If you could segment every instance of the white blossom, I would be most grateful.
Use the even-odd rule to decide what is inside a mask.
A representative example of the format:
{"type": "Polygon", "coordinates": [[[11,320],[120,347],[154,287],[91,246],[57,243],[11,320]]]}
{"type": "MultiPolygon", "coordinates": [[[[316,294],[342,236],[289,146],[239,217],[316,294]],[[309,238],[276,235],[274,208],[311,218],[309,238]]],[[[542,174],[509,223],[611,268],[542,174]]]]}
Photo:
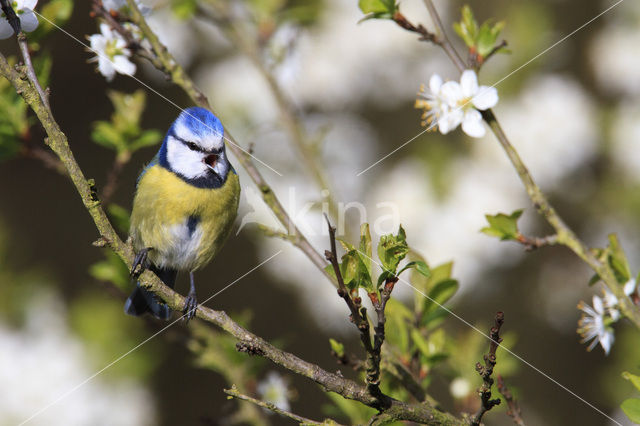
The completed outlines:
{"type": "Polygon", "coordinates": [[[591,342],[587,350],[592,350],[599,342],[607,356],[614,341],[614,334],[612,329],[605,324],[605,308],[603,300],[597,296],[593,296],[593,308],[581,301],[578,306],[584,313],[579,322],[578,332],[583,338],[581,343],[591,342]]]}
{"type": "Polygon", "coordinates": [[[415,107],[425,109],[423,125],[433,126],[435,122],[440,132],[445,135],[461,124],[464,132],[468,135],[474,137],[482,137],[485,133],[485,129],[482,123],[482,117],[479,110],[485,110],[494,107],[498,101],[497,90],[493,87],[478,85],[477,76],[473,70],[465,70],[461,76],[460,82],[448,81],[444,83],[439,75],[435,74],[431,77],[429,85],[430,93],[426,93],[423,86],[415,107]]]}
{"type": "Polygon", "coordinates": [[[113,80],[116,72],[127,75],[133,75],[136,70],[136,65],[129,60],[131,53],[127,48],[127,44],[120,34],[114,31],[106,24],[102,23],[100,26],[101,34],[94,34],[89,37],[92,51],[98,55],[90,61],[98,61],[98,71],[109,81],[113,80]]]}
{"type": "MultiPolygon", "coordinates": [[[[37,4],[37,0],[12,0],[11,5],[19,19],[23,31],[28,32],[34,31],[37,27],[39,22],[33,10],[37,4]]],[[[0,12],[0,39],[6,39],[12,36],[14,32],[5,15],[4,12],[0,12]]]]}
{"type": "MultiPolygon", "coordinates": [[[[117,12],[125,9],[128,5],[126,0],[103,0],[103,6],[105,10],[110,11],[112,10],[117,12]]],[[[144,16],[148,15],[151,9],[143,4],[142,4],[141,0],[135,0],[136,5],[140,11],[144,16]]]]}
{"type": "Polygon", "coordinates": [[[290,411],[290,404],[288,398],[288,393],[289,393],[287,385],[284,379],[277,372],[270,372],[265,379],[258,384],[257,390],[263,400],[274,405],[281,410],[290,411]]]}

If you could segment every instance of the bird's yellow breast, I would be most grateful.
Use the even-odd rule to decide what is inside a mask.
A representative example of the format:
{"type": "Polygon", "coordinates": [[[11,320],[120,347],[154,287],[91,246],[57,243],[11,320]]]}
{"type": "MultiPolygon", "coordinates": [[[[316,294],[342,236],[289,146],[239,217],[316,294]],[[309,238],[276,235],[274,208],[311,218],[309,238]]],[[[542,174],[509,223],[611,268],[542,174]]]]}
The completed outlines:
{"type": "Polygon", "coordinates": [[[150,248],[149,258],[157,267],[167,267],[179,270],[195,270],[207,263],[216,255],[224,243],[230,232],[237,213],[240,190],[239,180],[235,172],[230,171],[223,186],[214,189],[196,187],[186,182],[168,170],[158,165],[154,165],[147,170],[139,181],[134,201],[130,231],[135,249],[150,248]]]}

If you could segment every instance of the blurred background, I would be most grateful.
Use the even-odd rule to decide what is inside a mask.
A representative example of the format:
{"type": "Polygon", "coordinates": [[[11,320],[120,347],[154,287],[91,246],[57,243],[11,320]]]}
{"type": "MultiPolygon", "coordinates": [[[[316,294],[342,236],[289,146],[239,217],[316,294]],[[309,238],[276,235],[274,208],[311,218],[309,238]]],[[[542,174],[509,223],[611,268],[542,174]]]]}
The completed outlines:
{"type": "MultiPolygon", "coordinates": [[[[453,275],[462,286],[450,308],[463,319],[487,331],[497,310],[504,310],[512,351],[618,421],[628,424],[618,406],[634,392],[619,372],[640,370],[638,331],[624,322],[616,323],[616,341],[608,358],[599,347],[588,353],[576,332],[580,302],[602,291],[587,285],[592,272],[565,248],[552,247],[528,253],[515,243],[502,243],[479,232],[485,224],[484,215],[526,208],[522,221],[525,234],[542,236],[551,231],[536,215],[514,171],[491,134],[477,141],[458,130],[451,134],[421,133],[420,112],[412,107],[417,91],[435,73],[454,81],[459,77],[443,52],[387,21],[363,21],[355,0],[283,1],[282,14],[260,17],[262,25],[279,24],[269,41],[274,78],[309,134],[319,136],[322,163],[336,201],[364,205],[366,218],[355,208],[347,210],[347,238],[357,234],[359,221],[384,223],[384,215],[396,214],[407,232],[409,245],[432,265],[453,260],[453,275]],[[358,177],[359,173],[419,133],[416,139],[358,177]]],[[[521,69],[522,65],[614,3],[600,0],[486,1],[468,1],[480,21],[490,18],[507,21],[503,34],[512,53],[494,57],[480,72],[480,84],[496,85],[501,100],[494,111],[542,189],[549,194],[556,209],[590,246],[605,246],[607,234],[617,231],[635,274],[640,263],[640,149],[640,3],[628,0],[521,69]]],[[[3,158],[0,170],[0,425],[19,424],[167,325],[152,320],[125,316],[121,308],[130,283],[106,284],[115,267],[105,252],[90,245],[99,235],[68,179],[25,151],[3,158]]],[[[293,412],[318,420],[330,415],[338,421],[349,422],[348,408],[326,408],[332,402],[318,387],[271,364],[235,354],[232,341],[220,333],[217,353],[202,349],[208,334],[196,323],[178,324],[141,346],[27,423],[68,425],[232,425],[238,405],[221,391],[235,381],[244,381],[252,392],[265,394],[268,385],[281,390],[293,412]]],[[[209,307],[235,313],[258,335],[332,372],[340,368],[330,353],[329,337],[340,339],[355,355],[361,355],[356,333],[335,290],[307,259],[283,241],[266,237],[250,222],[273,223],[249,179],[240,171],[243,193],[238,222],[222,254],[196,275],[200,301],[213,294],[276,252],[284,252],[207,303],[209,307]]],[[[254,155],[281,173],[260,166],[264,176],[320,252],[329,247],[321,222],[323,195],[284,131],[274,96],[260,70],[203,16],[182,13],[179,5],[148,1],[151,25],[206,94],[222,120],[244,146],[253,143],[254,155]]],[[[39,43],[53,58],[50,83],[52,109],[87,177],[103,189],[115,154],[91,140],[96,121],[108,120],[114,109],[106,90],[147,93],[141,127],[165,132],[178,113],[177,108],[122,74],[109,84],[88,60],[95,56],[63,32],[54,31],[39,43]]],[[[497,372],[503,366],[528,424],[606,425],[610,421],[523,363],[501,352],[497,372]]],[[[476,359],[469,359],[464,369],[435,371],[429,390],[451,412],[464,406],[481,382],[474,370],[476,359]]],[[[136,176],[157,150],[157,145],[137,151],[123,169],[111,201],[130,210],[136,176]]],[[[99,30],[88,2],[76,2],[65,30],[82,41],[99,30]]],[[[136,76],[184,109],[191,101],[146,64],[138,63],[136,76]]],[[[489,345],[459,320],[449,316],[444,328],[480,354],[489,345]]],[[[433,27],[421,0],[404,0],[400,9],[410,21],[433,27]]],[[[447,28],[458,18],[463,1],[435,1],[447,28]]],[[[511,424],[501,406],[484,417],[487,424],[511,424]]],[[[44,133],[33,126],[27,143],[39,147],[44,133]]],[[[16,53],[15,41],[0,41],[3,54],[16,53]]],[[[292,424],[282,418],[260,414],[272,424],[292,424]]],[[[180,277],[177,290],[186,294],[186,277],[180,277]]],[[[411,294],[399,285],[394,294],[401,298],[411,294]]],[[[258,8],[260,0],[246,2],[258,8]]]]}

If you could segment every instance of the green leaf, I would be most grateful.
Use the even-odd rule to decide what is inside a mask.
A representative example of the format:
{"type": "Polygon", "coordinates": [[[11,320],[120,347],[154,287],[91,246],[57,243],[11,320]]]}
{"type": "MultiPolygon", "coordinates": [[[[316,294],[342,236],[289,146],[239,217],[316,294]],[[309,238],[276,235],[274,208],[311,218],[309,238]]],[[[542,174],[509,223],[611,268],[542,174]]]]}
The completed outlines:
{"type": "Polygon", "coordinates": [[[337,355],[336,356],[340,358],[344,357],[344,345],[341,343],[332,338],[329,339],[329,340],[332,352],[333,352],[337,355]]]}
{"type": "Polygon", "coordinates": [[[356,290],[359,288],[365,288],[369,292],[375,292],[375,290],[368,270],[363,260],[363,258],[357,250],[351,250],[344,255],[341,260],[340,270],[346,286],[351,290],[356,290]]]}
{"type": "Polygon", "coordinates": [[[396,270],[399,263],[407,254],[409,250],[406,240],[406,235],[404,230],[401,225],[396,236],[389,234],[381,237],[377,248],[378,256],[382,264],[384,269],[391,272],[395,275],[396,270]]]}
{"type": "Polygon", "coordinates": [[[388,301],[385,311],[387,320],[385,327],[386,329],[386,339],[389,343],[397,348],[403,353],[407,353],[409,349],[409,344],[408,323],[412,320],[413,315],[409,309],[402,303],[393,298],[388,301]]]}
{"type": "Polygon", "coordinates": [[[447,302],[457,291],[459,287],[457,280],[449,279],[437,283],[429,293],[425,303],[425,307],[424,312],[428,313],[431,311],[436,310],[447,302]]]}
{"type": "Polygon", "coordinates": [[[465,43],[469,48],[474,47],[476,43],[477,36],[478,30],[478,26],[471,9],[468,5],[464,5],[461,11],[461,21],[454,23],[454,30],[465,43]]]}
{"type": "Polygon", "coordinates": [[[412,284],[415,288],[414,295],[414,308],[417,315],[421,316],[423,311],[428,304],[425,297],[434,287],[434,286],[443,281],[448,280],[451,278],[453,264],[452,262],[447,262],[430,269],[431,276],[427,277],[417,272],[412,273],[412,284]]]}
{"type": "Polygon", "coordinates": [[[172,0],[171,7],[173,12],[177,18],[184,20],[191,18],[195,13],[197,9],[197,0],[172,0]]]}
{"type": "MultiPolygon", "coordinates": [[[[479,27],[470,7],[466,5],[462,8],[461,15],[461,21],[453,24],[454,30],[463,41],[470,51],[476,53],[482,58],[486,57],[497,45],[497,40],[506,23],[503,20],[494,24],[491,20],[484,21],[479,27]]],[[[504,49],[500,49],[499,52],[504,49]]]]}
{"type": "Polygon", "coordinates": [[[413,343],[424,356],[428,356],[431,352],[429,345],[426,340],[421,334],[419,330],[415,328],[412,328],[410,333],[413,343]]]}
{"type": "Polygon", "coordinates": [[[365,14],[387,14],[392,15],[396,12],[397,6],[394,0],[359,0],[358,5],[361,11],[365,14]]]}
{"type": "Polygon", "coordinates": [[[155,129],[143,131],[141,135],[131,143],[129,144],[129,148],[132,153],[142,148],[157,145],[162,139],[162,133],[155,129]]]}
{"type": "Polygon", "coordinates": [[[487,56],[493,49],[496,46],[498,37],[505,25],[504,21],[502,21],[492,25],[490,21],[485,21],[482,25],[479,31],[476,41],[476,46],[478,54],[483,57],[487,56]]]}
{"type": "Polygon", "coordinates": [[[635,388],[640,391],[640,376],[635,375],[625,371],[625,372],[622,373],[622,377],[627,380],[631,381],[635,388]]]}
{"type": "Polygon", "coordinates": [[[90,275],[99,280],[113,283],[118,287],[124,290],[128,290],[130,285],[129,271],[125,263],[111,250],[105,250],[106,255],[106,259],[90,266],[89,271],[90,275]]]}
{"type": "Polygon", "coordinates": [[[106,148],[114,150],[118,152],[124,151],[126,149],[126,145],[120,133],[111,123],[104,121],[94,122],[94,128],[91,135],[93,141],[98,144],[106,148]]]}
{"type": "Polygon", "coordinates": [[[128,210],[121,206],[113,203],[108,205],[107,210],[110,218],[118,230],[125,234],[129,232],[130,222],[130,214],[128,210]]]}
{"type": "Polygon", "coordinates": [[[631,421],[635,423],[640,423],[640,399],[630,398],[622,402],[621,407],[624,412],[631,421]]]}
{"type": "Polygon", "coordinates": [[[594,274],[590,279],[588,283],[588,286],[592,286],[601,280],[599,274],[594,274]]]}
{"type": "Polygon", "coordinates": [[[620,244],[616,234],[611,234],[608,236],[609,240],[609,253],[608,260],[609,264],[613,270],[617,280],[621,284],[625,283],[632,277],[627,258],[620,244]]]}
{"type": "Polygon", "coordinates": [[[398,275],[399,275],[404,271],[408,269],[413,269],[419,273],[426,277],[430,277],[431,273],[429,268],[425,261],[416,260],[418,261],[412,261],[406,264],[397,274],[398,275]]]}
{"type": "Polygon", "coordinates": [[[368,222],[361,225],[360,231],[361,235],[359,249],[360,253],[363,258],[363,262],[368,270],[369,275],[371,275],[372,269],[372,244],[370,231],[368,222]]]}
{"type": "Polygon", "coordinates": [[[499,213],[496,215],[485,215],[490,227],[482,228],[480,231],[490,236],[498,237],[502,240],[517,240],[520,234],[517,225],[517,221],[524,211],[520,209],[515,211],[509,215],[503,213],[499,213]]]}

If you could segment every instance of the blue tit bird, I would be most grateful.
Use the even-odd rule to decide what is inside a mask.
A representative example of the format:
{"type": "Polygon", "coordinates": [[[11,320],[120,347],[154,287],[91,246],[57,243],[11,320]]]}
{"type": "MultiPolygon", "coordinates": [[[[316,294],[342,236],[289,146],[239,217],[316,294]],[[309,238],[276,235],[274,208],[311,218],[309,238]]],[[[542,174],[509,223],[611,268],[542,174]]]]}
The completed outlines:
{"type": "MultiPolygon", "coordinates": [[[[224,129],[218,118],[206,109],[193,107],[183,111],[169,128],[158,154],[144,169],[138,179],[131,217],[130,235],[136,255],[131,275],[137,278],[144,269],[149,268],[167,285],[173,289],[178,271],[188,271],[190,275],[190,288],[183,311],[188,321],[196,315],[197,301],[193,273],[204,266],[219,252],[230,233],[237,213],[240,194],[239,177],[225,156],[224,129]]],[[[127,314],[138,316],[148,312],[160,319],[168,320],[172,311],[138,283],[123,307],[127,314]]]]}

